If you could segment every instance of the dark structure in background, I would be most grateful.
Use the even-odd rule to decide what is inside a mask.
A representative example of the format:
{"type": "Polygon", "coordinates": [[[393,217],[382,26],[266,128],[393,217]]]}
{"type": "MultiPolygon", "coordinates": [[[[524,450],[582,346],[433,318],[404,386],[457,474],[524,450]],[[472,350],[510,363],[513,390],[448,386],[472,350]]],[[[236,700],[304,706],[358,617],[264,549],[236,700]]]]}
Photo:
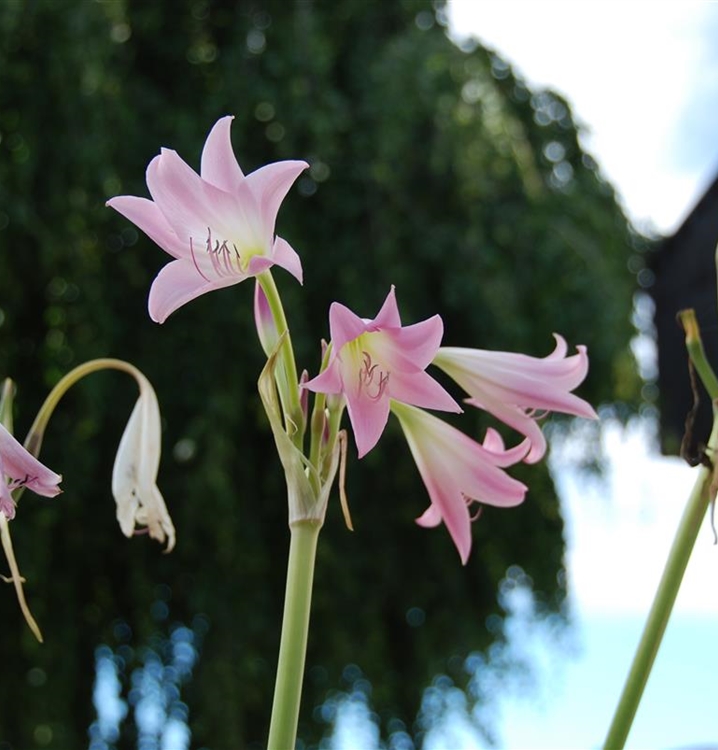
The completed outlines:
{"type": "MultiPolygon", "coordinates": [[[[693,403],[683,331],[676,319],[677,312],[686,308],[693,308],[696,312],[708,358],[714,368],[718,367],[718,312],[715,255],[718,238],[718,177],[712,184],[675,234],[665,239],[654,255],[652,266],[656,278],[650,292],[655,304],[654,320],[657,333],[658,354],[661,449],[664,454],[675,454],[679,452],[687,415],[693,403]]],[[[707,442],[712,422],[711,401],[699,383],[700,402],[690,447],[693,455],[707,442]]]]}

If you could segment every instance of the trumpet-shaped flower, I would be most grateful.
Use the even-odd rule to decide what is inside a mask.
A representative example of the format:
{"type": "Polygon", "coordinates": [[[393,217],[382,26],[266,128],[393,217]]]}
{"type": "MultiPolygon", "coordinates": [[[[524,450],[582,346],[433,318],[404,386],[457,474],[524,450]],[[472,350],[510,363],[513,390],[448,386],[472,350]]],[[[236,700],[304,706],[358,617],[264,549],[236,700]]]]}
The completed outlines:
{"type": "Polygon", "coordinates": [[[542,458],[546,450],[546,441],[536,421],[537,417],[552,411],[596,419],[597,413],[586,401],[571,393],[585,378],[588,370],[588,358],[585,346],[577,346],[577,354],[567,356],[567,344],[561,336],[554,334],[556,346],[553,352],[543,359],[521,354],[452,347],[441,347],[432,362],[454,379],[470,396],[465,402],[487,411],[528,438],[531,447],[524,460],[533,464],[542,458]]]}
{"type": "Polygon", "coordinates": [[[298,176],[309,165],[303,161],[283,161],[267,165],[245,176],[233,153],[230,136],[231,116],[220,118],[211,130],[204,146],[199,175],[184,162],[174,150],[165,149],[149,163],[146,178],[152,200],[134,196],[116,196],[106,203],[133,222],[174,259],[161,270],[152,285],[149,297],[149,312],[153,320],[162,324],[170,314],[189,301],[209,291],[225,287],[255,276],[273,265],[283,267],[302,283],[302,269],[299,257],[287,242],[274,234],[276,217],[282,201],[298,176]]]}
{"type": "Polygon", "coordinates": [[[40,495],[53,497],[61,492],[59,485],[62,477],[46,467],[20,444],[2,424],[0,424],[0,512],[8,519],[14,518],[15,512],[15,504],[10,493],[14,489],[23,486],[40,495]]]}
{"type": "Polygon", "coordinates": [[[175,544],[175,530],[156,482],[161,452],[161,426],[158,402],[153,388],[147,380],[138,378],[140,385],[140,394],[121,439],[113,469],[112,490],[117,506],[117,518],[123,533],[128,537],[133,536],[136,524],[147,528],[151,537],[161,542],[167,541],[167,552],[171,551],[175,544]]]}
{"type": "Polygon", "coordinates": [[[374,320],[362,319],[340,303],[332,303],[330,310],[331,351],[327,367],[318,375],[303,386],[315,392],[344,395],[360,458],[366,454],[378,441],[387,423],[391,400],[423,407],[456,412],[460,412],[461,408],[442,386],[424,371],[438,350],[443,333],[443,323],[438,315],[419,323],[402,327],[393,286],[374,320]]]}
{"type": "Polygon", "coordinates": [[[471,518],[470,506],[475,503],[506,507],[516,506],[524,500],[527,487],[507,474],[503,469],[522,460],[529,446],[527,440],[507,451],[497,431],[489,430],[482,445],[440,419],[420,409],[392,402],[392,411],[398,418],[412,454],[430,497],[431,505],[416,521],[421,526],[432,527],[444,522],[460,555],[463,564],[467,563],[471,547],[471,518]]]}

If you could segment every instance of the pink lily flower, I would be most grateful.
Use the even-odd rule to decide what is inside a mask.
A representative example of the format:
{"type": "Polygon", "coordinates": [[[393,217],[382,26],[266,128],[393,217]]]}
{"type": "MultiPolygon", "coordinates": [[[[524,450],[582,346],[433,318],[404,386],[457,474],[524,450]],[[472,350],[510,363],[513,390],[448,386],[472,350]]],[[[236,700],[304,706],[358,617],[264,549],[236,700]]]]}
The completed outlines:
{"type": "Polygon", "coordinates": [[[527,487],[504,472],[503,468],[521,461],[529,447],[526,440],[511,450],[505,450],[502,439],[496,431],[489,430],[482,445],[440,419],[420,409],[392,402],[391,410],[398,418],[412,454],[431,499],[431,506],[415,521],[421,526],[432,527],[444,522],[460,555],[463,565],[467,562],[471,548],[471,521],[470,506],[475,503],[506,507],[516,506],[524,500],[527,487]]]}
{"type": "Polygon", "coordinates": [[[461,413],[461,408],[442,386],[426,373],[425,369],[437,353],[443,334],[443,323],[439,315],[418,323],[402,327],[393,285],[380,311],[373,320],[362,319],[343,305],[335,302],[331,305],[329,316],[332,349],[326,369],[302,386],[316,392],[344,395],[360,458],[375,446],[387,423],[391,400],[423,407],[461,413]]]}
{"type": "Polygon", "coordinates": [[[188,166],[174,150],[165,149],[149,163],[146,175],[148,188],[153,200],[134,196],[116,196],[106,203],[134,223],[174,259],[161,270],[152,285],[149,297],[149,312],[153,320],[160,323],[181,306],[204,293],[238,283],[259,274],[274,265],[282,267],[302,283],[302,268],[299,256],[287,242],[274,234],[276,217],[282,201],[298,176],[309,165],[303,161],[282,161],[267,165],[245,176],[235,158],[230,139],[231,116],[225,116],[216,123],[209,134],[202,151],[200,176],[188,166]]]}
{"type": "Polygon", "coordinates": [[[61,491],[58,485],[63,478],[49,469],[25,449],[1,423],[0,426],[0,511],[9,521],[15,517],[15,505],[10,492],[19,487],[24,486],[40,495],[51,497],[58,495],[61,491]]]}
{"type": "Polygon", "coordinates": [[[567,357],[567,344],[560,335],[554,334],[556,346],[553,352],[543,359],[522,354],[453,347],[441,348],[432,362],[453,378],[470,396],[465,402],[487,411],[528,438],[531,447],[524,460],[530,464],[540,460],[546,452],[546,440],[536,420],[550,411],[559,412],[594,419],[599,418],[592,406],[571,392],[584,380],[588,371],[588,358],[585,346],[577,346],[578,353],[567,357]]]}

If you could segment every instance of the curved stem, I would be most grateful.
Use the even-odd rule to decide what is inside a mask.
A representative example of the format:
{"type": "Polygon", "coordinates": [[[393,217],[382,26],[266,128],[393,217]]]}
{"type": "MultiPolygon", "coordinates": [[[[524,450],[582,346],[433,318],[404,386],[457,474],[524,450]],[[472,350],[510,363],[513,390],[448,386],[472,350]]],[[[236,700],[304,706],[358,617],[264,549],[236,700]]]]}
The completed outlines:
{"type": "MultiPolygon", "coordinates": [[[[712,474],[707,468],[702,467],[682,517],[640,641],[628,676],[603,747],[607,750],[621,750],[624,746],[657,653],[703,519],[706,513],[711,497],[715,492],[711,486],[712,474]]],[[[709,455],[714,456],[718,440],[718,416],[714,416],[714,423],[709,442],[709,455]]]]}
{"type": "Polygon", "coordinates": [[[134,377],[140,384],[147,380],[142,372],[126,361],[110,358],[98,358],[84,363],[76,367],[61,378],[49,393],[39,411],[27,435],[24,446],[33,456],[38,457],[44,434],[45,429],[56,406],[67,391],[78,381],[90,373],[106,369],[114,369],[126,372],[134,377]]]}
{"type": "Polygon", "coordinates": [[[313,580],[317,544],[321,523],[316,521],[301,521],[290,525],[291,534],[284,610],[277,673],[268,742],[268,750],[292,750],[295,746],[307,645],[313,580]]]}

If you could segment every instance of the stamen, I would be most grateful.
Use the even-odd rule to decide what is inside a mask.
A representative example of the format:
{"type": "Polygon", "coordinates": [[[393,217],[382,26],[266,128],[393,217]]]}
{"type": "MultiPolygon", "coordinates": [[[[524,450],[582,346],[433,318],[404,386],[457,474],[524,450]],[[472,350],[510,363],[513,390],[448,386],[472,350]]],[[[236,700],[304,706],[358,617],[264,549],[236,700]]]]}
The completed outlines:
{"type": "Polygon", "coordinates": [[[23,479],[15,479],[10,481],[8,486],[12,490],[25,486],[37,480],[39,478],[36,476],[31,477],[27,473],[23,479]]]}
{"type": "Polygon", "coordinates": [[[477,521],[481,517],[483,510],[483,506],[481,502],[462,493],[464,500],[469,507],[474,503],[478,505],[478,508],[474,514],[469,517],[471,522],[477,521]]]}
{"type": "Polygon", "coordinates": [[[372,364],[371,356],[367,351],[362,351],[363,365],[359,371],[359,392],[364,391],[369,398],[373,400],[377,400],[382,397],[388,385],[389,381],[390,373],[381,371],[378,364],[372,364]],[[376,393],[373,394],[369,392],[369,386],[376,384],[376,393]]]}
{"type": "Polygon", "coordinates": [[[549,410],[545,409],[529,408],[525,410],[526,416],[537,421],[544,418],[549,414],[549,410]]]}
{"type": "MultiPolygon", "coordinates": [[[[229,275],[233,275],[242,272],[241,257],[236,245],[232,243],[233,254],[228,245],[229,240],[223,240],[213,239],[211,227],[207,227],[207,237],[205,243],[205,250],[210,260],[214,273],[218,276],[223,277],[229,275]]],[[[202,270],[195,252],[193,238],[190,236],[190,253],[195,267],[198,273],[207,281],[212,281],[202,270]]]]}
{"type": "Polygon", "coordinates": [[[197,271],[206,281],[210,281],[200,268],[196,258],[195,253],[193,247],[193,241],[191,236],[190,238],[190,251],[193,262],[197,271]]]}

